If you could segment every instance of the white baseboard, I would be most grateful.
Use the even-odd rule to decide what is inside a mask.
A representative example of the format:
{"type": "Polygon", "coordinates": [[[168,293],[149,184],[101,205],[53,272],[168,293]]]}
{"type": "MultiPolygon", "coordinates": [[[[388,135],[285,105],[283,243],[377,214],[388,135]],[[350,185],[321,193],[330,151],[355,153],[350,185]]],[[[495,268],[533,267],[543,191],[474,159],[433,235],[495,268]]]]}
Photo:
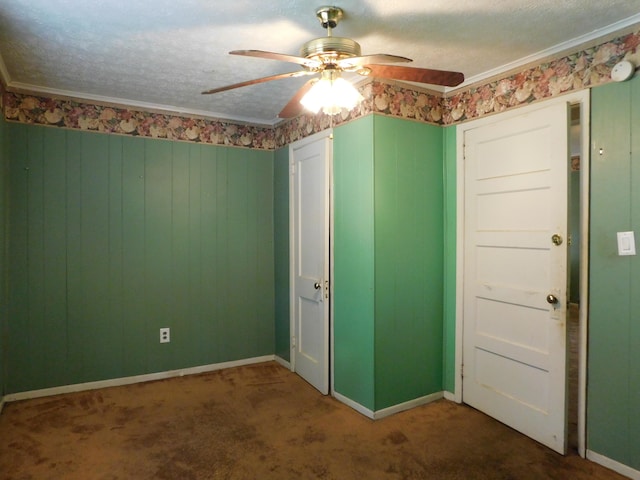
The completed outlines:
{"type": "Polygon", "coordinates": [[[443,395],[445,399],[453,402],[460,403],[456,401],[456,397],[455,394],[447,391],[446,392],[445,390],[443,395]]]}
{"type": "Polygon", "coordinates": [[[209,372],[218,370],[246,365],[261,363],[274,360],[275,355],[265,355],[267,356],[256,357],[239,360],[182,369],[120,378],[79,384],[68,385],[24,392],[14,393],[5,395],[4,402],[8,402],[35,398],[82,391],[133,384],[182,376],[209,372]]]}
{"type": "Polygon", "coordinates": [[[374,412],[367,408],[339,393],[334,391],[332,394],[332,396],[341,402],[352,408],[363,415],[371,419],[374,419],[374,412]]]}
{"type": "Polygon", "coordinates": [[[378,420],[403,411],[427,404],[440,399],[443,398],[443,392],[438,392],[399,404],[377,411],[373,411],[348,398],[337,392],[333,392],[333,395],[336,399],[350,407],[367,417],[373,420],[378,420]]]}
{"type": "Polygon", "coordinates": [[[424,405],[443,398],[443,392],[438,392],[421,397],[374,412],[374,419],[379,419],[410,409],[423,405],[424,405]]]}
{"type": "Polygon", "coordinates": [[[283,358],[276,355],[274,359],[275,361],[281,365],[289,370],[291,370],[291,363],[283,358]]]}
{"type": "Polygon", "coordinates": [[[618,462],[605,456],[592,451],[587,449],[586,454],[586,458],[605,467],[610,469],[618,473],[634,480],[640,480],[640,471],[618,462]]]}

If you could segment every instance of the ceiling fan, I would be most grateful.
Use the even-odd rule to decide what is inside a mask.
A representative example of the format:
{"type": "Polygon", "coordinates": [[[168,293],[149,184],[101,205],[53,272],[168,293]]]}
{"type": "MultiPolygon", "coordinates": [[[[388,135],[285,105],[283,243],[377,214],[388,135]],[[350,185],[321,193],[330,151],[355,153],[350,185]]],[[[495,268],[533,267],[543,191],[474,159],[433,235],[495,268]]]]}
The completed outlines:
{"type": "MultiPolygon", "coordinates": [[[[304,84],[296,93],[278,115],[281,118],[291,118],[299,115],[304,107],[301,102],[309,91],[319,82],[332,83],[341,80],[341,74],[345,72],[381,78],[402,80],[442,86],[456,86],[464,81],[464,74],[456,72],[383,64],[412,62],[410,58],[386,54],[361,55],[361,46],[355,41],[348,38],[332,36],[332,30],[343,17],[343,9],[333,6],[322,6],[315,13],[322,26],[327,30],[327,36],[308,41],[301,47],[300,56],[289,55],[259,50],[237,50],[229,52],[230,54],[284,61],[301,65],[304,69],[294,72],[277,74],[208,90],[201,94],[213,94],[233,89],[280,79],[304,76],[319,75],[304,84]]],[[[337,113],[340,109],[331,111],[323,110],[327,113],[337,113]]],[[[350,83],[346,88],[351,88],[350,83]]]]}

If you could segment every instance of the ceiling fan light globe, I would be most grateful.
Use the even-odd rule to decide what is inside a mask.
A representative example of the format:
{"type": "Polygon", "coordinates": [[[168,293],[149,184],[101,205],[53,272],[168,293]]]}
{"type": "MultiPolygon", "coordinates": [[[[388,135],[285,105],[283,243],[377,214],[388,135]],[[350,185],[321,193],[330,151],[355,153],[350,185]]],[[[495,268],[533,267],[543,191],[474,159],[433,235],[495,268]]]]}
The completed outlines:
{"type": "Polygon", "coordinates": [[[333,81],[332,88],[332,94],[334,101],[334,103],[344,108],[351,109],[353,108],[363,100],[363,96],[358,91],[352,84],[342,78],[338,78],[333,81]]]}
{"type": "Polygon", "coordinates": [[[323,78],[316,82],[299,102],[309,111],[315,114],[321,109],[325,114],[332,115],[340,113],[343,108],[350,110],[363,100],[362,96],[352,84],[340,77],[333,79],[323,78]]]}
{"type": "Polygon", "coordinates": [[[303,97],[300,101],[304,108],[315,114],[322,108],[325,101],[330,92],[330,81],[322,79],[315,83],[307,93],[303,97]]]}

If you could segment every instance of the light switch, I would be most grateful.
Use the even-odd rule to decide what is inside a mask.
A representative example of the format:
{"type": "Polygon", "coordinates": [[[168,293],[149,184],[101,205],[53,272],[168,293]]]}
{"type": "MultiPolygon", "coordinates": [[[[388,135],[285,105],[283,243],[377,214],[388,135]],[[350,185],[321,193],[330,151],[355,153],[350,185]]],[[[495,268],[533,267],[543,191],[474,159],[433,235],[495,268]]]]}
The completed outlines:
{"type": "Polygon", "coordinates": [[[635,240],[633,231],[626,232],[617,232],[618,250],[618,256],[636,255],[635,240]]]}

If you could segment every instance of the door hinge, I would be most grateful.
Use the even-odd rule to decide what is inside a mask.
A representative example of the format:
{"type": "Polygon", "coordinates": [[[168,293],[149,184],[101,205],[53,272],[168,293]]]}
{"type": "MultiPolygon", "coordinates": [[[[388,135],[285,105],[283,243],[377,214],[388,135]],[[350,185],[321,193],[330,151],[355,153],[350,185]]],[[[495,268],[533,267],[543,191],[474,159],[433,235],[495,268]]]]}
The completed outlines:
{"type": "Polygon", "coordinates": [[[296,170],[295,167],[295,163],[291,163],[290,166],[290,170],[289,168],[290,174],[290,175],[294,175],[296,170]]]}
{"type": "Polygon", "coordinates": [[[296,338],[297,337],[293,336],[291,338],[291,347],[293,350],[296,346],[296,338]]]}

